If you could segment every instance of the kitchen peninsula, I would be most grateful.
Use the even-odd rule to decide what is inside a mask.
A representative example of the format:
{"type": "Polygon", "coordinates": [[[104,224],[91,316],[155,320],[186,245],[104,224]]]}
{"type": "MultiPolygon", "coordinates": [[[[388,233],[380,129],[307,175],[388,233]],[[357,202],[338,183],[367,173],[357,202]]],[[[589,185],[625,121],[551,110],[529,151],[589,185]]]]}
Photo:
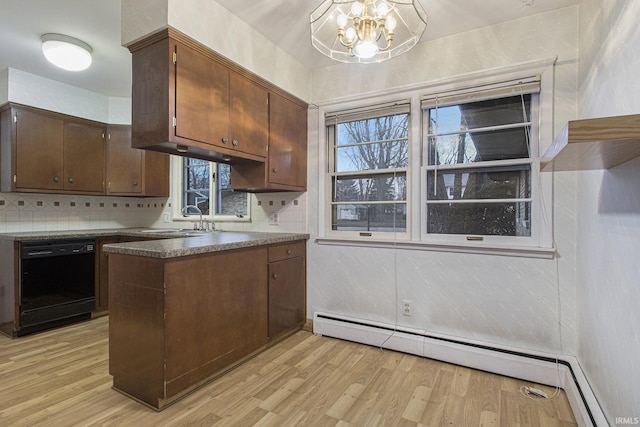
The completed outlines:
{"type": "Polygon", "coordinates": [[[299,329],[305,323],[306,287],[306,234],[219,232],[192,237],[112,244],[103,246],[109,260],[109,362],[114,388],[141,402],[159,410],[299,329]]]}

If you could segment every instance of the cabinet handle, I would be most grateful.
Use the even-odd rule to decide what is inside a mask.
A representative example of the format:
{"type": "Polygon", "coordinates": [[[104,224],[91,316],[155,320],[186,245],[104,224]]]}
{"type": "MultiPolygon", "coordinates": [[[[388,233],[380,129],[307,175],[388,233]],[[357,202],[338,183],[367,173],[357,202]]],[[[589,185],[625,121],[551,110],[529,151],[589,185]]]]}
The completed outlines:
{"type": "Polygon", "coordinates": [[[74,179],[71,177],[69,178],[68,179],[69,184],[70,183],[74,183],[74,179]]]}
{"type": "Polygon", "coordinates": [[[138,186],[138,182],[137,181],[133,181],[133,183],[132,183],[134,187],[137,186],[138,186]]]}
{"type": "Polygon", "coordinates": [[[59,183],[59,176],[58,178],[57,176],[53,178],[53,181],[57,183],[58,181],[59,183]]]}
{"type": "Polygon", "coordinates": [[[278,278],[278,274],[276,273],[275,272],[272,276],[274,280],[278,278]]]}
{"type": "Polygon", "coordinates": [[[237,139],[233,139],[232,144],[235,148],[238,144],[238,140],[237,139]]]}
{"type": "Polygon", "coordinates": [[[279,172],[278,171],[278,168],[275,167],[271,170],[275,173],[279,172]]]}
{"type": "Polygon", "coordinates": [[[291,249],[287,249],[287,255],[291,255],[292,254],[292,250],[291,249]]]}
{"type": "Polygon", "coordinates": [[[228,142],[228,137],[223,137],[222,139],[222,143],[225,144],[228,142]]]}

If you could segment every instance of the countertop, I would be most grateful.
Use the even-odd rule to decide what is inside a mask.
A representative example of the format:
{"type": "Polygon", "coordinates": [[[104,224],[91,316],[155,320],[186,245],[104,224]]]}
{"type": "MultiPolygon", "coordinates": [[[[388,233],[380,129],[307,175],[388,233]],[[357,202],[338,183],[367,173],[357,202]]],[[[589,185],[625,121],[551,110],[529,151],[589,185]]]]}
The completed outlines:
{"type": "Polygon", "coordinates": [[[158,258],[171,258],[220,251],[283,243],[298,240],[307,240],[310,235],[302,233],[230,232],[232,231],[200,233],[185,232],[177,234],[176,230],[141,228],[121,229],[74,230],[4,233],[0,233],[0,239],[18,241],[30,241],[39,240],[85,238],[111,236],[123,236],[147,238],[153,238],[157,240],[145,240],[132,242],[108,244],[104,246],[104,252],[158,258]]]}

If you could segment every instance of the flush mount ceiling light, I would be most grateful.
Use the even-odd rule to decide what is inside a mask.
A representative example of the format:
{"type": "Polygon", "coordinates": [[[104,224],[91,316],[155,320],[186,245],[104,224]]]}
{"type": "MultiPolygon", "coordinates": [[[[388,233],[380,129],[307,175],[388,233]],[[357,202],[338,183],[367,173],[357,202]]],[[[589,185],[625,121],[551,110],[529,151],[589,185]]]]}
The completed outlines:
{"type": "Polygon", "coordinates": [[[47,60],[59,67],[69,71],[81,71],[86,69],[91,65],[92,59],[92,48],[86,43],[80,40],[64,35],[51,33],[42,35],[42,51],[47,60]]]}
{"type": "Polygon", "coordinates": [[[375,63],[397,56],[411,49],[420,39],[426,27],[426,14],[418,0],[326,0],[310,14],[312,44],[318,51],[335,60],[349,63],[375,63]]]}

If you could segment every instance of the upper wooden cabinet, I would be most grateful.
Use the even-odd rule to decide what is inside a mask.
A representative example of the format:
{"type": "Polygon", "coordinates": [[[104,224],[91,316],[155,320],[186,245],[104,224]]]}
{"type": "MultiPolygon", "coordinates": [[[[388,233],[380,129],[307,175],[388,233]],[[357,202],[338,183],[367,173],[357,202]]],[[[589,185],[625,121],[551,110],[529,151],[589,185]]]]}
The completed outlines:
{"type": "Polygon", "coordinates": [[[213,52],[184,36],[178,36],[172,31],[161,36],[155,36],[131,47],[133,80],[132,93],[132,145],[136,147],[213,160],[241,158],[262,162],[266,156],[268,141],[268,91],[255,82],[231,69],[219,61],[213,52]]]}
{"type": "Polygon", "coordinates": [[[253,162],[238,162],[231,165],[231,184],[234,189],[239,190],[257,192],[284,191],[306,191],[307,167],[307,111],[305,107],[275,93],[270,93],[269,122],[269,150],[267,162],[262,164],[257,164],[253,162]]]}
{"type": "Polygon", "coordinates": [[[131,148],[131,127],[127,125],[109,125],[107,129],[107,195],[130,195],[167,197],[169,193],[169,155],[131,148]]]}
{"type": "Polygon", "coordinates": [[[30,107],[14,104],[9,104],[0,109],[0,145],[1,149],[0,190],[4,192],[27,192],[98,195],[106,194],[115,195],[150,196],[167,197],[169,193],[169,156],[159,153],[147,153],[130,147],[130,126],[111,125],[30,107]]]}
{"type": "Polygon", "coordinates": [[[170,27],[128,47],[132,53],[133,82],[132,103],[132,146],[141,148],[214,161],[221,161],[232,164],[232,188],[246,191],[306,191],[306,176],[307,104],[228,60],[170,27]]]}
{"type": "Polygon", "coordinates": [[[12,105],[11,107],[3,110],[0,123],[2,130],[2,191],[41,192],[60,192],[74,194],[98,194],[104,192],[105,160],[104,146],[105,124],[82,119],[70,119],[58,114],[26,107],[12,105]]]}

